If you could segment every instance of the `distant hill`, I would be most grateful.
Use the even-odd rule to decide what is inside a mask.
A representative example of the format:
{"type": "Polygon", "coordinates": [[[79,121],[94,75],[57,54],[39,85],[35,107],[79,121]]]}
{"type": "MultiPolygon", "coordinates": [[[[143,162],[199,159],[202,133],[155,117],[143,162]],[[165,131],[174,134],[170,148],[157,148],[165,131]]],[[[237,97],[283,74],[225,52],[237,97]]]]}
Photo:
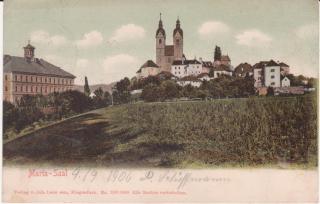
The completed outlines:
{"type": "MultiPolygon", "coordinates": [[[[90,89],[91,93],[92,92],[99,88],[100,86],[104,92],[107,91],[111,93],[112,89],[112,88],[115,84],[115,82],[108,84],[101,84],[89,85],[90,89]]],[[[82,92],[84,91],[84,86],[82,85],[74,85],[74,89],[79,91],[82,92]]]]}

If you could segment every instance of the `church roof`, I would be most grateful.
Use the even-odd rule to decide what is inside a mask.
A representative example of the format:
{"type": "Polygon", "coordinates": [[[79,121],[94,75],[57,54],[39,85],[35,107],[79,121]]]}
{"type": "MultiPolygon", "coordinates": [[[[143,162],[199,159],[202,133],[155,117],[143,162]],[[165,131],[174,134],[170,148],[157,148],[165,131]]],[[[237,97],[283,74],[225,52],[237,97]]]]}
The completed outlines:
{"type": "Polygon", "coordinates": [[[222,55],[221,57],[221,61],[231,61],[228,55],[222,55]]]}
{"type": "Polygon", "coordinates": [[[178,18],[176,22],[176,27],[173,32],[173,36],[174,35],[178,32],[183,38],[183,31],[180,26],[180,21],[178,18]]]}
{"type": "Polygon", "coordinates": [[[172,45],[166,45],[165,48],[165,56],[174,56],[174,46],[172,45]]]}
{"type": "Polygon", "coordinates": [[[75,78],[75,76],[52,64],[42,59],[35,58],[34,60],[28,61],[23,57],[5,55],[4,58],[4,72],[7,73],[13,72],[24,73],[36,74],[43,75],[59,76],[62,77],[75,78]]]}
{"type": "Polygon", "coordinates": [[[174,35],[178,32],[183,38],[183,30],[180,28],[175,28],[173,32],[173,36],[174,35]]]}
{"type": "Polygon", "coordinates": [[[160,32],[164,37],[166,36],[165,31],[163,28],[163,24],[161,18],[161,14],[160,17],[158,28],[156,32],[156,35],[157,37],[160,32]]]}

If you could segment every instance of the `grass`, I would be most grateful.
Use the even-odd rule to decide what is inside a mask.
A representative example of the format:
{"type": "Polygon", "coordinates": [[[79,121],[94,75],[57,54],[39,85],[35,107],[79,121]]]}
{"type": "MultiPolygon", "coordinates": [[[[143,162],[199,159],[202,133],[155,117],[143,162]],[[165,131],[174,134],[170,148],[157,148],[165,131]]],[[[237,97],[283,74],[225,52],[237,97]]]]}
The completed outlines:
{"type": "Polygon", "coordinates": [[[306,97],[299,97],[277,98],[268,98],[238,99],[223,99],[211,101],[154,103],[141,103],[116,106],[100,109],[83,114],[28,134],[4,144],[4,164],[28,164],[32,163],[62,165],[92,165],[98,167],[163,167],[186,168],[229,168],[233,167],[252,168],[260,167],[275,168],[313,168],[317,166],[316,117],[311,111],[315,106],[309,107],[313,99],[306,97]],[[310,143],[303,144],[306,138],[310,143]]]}

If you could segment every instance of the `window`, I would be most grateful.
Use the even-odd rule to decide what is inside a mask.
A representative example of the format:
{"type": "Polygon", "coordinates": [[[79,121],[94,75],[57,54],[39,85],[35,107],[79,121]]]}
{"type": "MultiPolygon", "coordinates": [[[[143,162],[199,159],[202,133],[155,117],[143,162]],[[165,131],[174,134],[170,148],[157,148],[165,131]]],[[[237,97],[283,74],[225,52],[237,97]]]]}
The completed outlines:
{"type": "Polygon", "coordinates": [[[15,74],[15,81],[17,81],[17,76],[15,74]]]}
{"type": "Polygon", "coordinates": [[[36,91],[34,92],[38,92],[38,87],[36,87],[36,91]]]}
{"type": "Polygon", "coordinates": [[[275,72],[275,69],[271,69],[270,72],[275,72]]]}
{"type": "Polygon", "coordinates": [[[272,82],[271,85],[275,85],[275,82],[272,82]]]}
{"type": "Polygon", "coordinates": [[[273,75],[272,74],[271,79],[274,79],[276,77],[273,75]]]}
{"type": "Polygon", "coordinates": [[[159,38],[159,44],[163,43],[162,42],[161,38],[160,40],[159,38]]]}
{"type": "Polygon", "coordinates": [[[6,85],[5,87],[5,91],[8,91],[8,89],[6,85]]]}
{"type": "Polygon", "coordinates": [[[16,85],[15,89],[16,93],[18,89],[16,85]]]}
{"type": "Polygon", "coordinates": [[[25,76],[25,79],[27,83],[28,81],[28,76],[25,76]]]}
{"type": "Polygon", "coordinates": [[[7,82],[7,75],[5,75],[5,79],[7,82]]]}
{"type": "Polygon", "coordinates": [[[20,81],[22,81],[22,75],[20,75],[20,81]]]}
{"type": "Polygon", "coordinates": [[[178,40],[177,38],[176,43],[179,44],[179,39],[178,40]]]}

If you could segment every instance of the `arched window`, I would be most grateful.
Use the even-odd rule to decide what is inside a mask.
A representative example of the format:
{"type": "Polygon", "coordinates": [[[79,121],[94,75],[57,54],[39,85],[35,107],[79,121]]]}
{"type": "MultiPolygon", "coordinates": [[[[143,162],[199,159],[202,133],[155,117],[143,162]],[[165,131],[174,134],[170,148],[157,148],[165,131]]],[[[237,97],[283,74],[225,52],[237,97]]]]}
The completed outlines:
{"type": "Polygon", "coordinates": [[[179,39],[176,39],[176,43],[179,44],[179,39]]]}
{"type": "Polygon", "coordinates": [[[162,39],[159,39],[159,44],[163,43],[162,42],[162,39]]]}

